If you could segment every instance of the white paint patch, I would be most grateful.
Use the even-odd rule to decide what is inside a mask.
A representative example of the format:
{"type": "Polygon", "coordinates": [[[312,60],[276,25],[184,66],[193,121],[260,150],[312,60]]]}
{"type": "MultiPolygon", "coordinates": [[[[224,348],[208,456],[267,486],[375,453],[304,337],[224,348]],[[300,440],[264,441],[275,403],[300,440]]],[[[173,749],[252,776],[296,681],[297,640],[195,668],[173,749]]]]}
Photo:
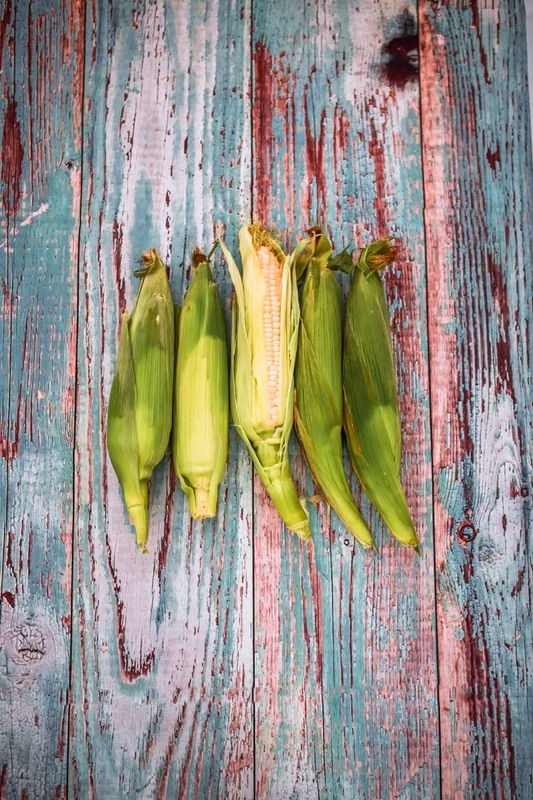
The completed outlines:
{"type": "MultiPolygon", "coordinates": [[[[35,218],[48,211],[49,207],[49,203],[42,203],[40,207],[31,213],[19,224],[18,228],[16,227],[11,230],[11,235],[16,236],[20,228],[29,225],[35,218]]],[[[7,235],[0,244],[0,248],[6,248],[8,241],[7,235]]],[[[14,251],[10,248],[9,253],[14,251]]]]}
{"type": "Polygon", "coordinates": [[[26,226],[32,222],[32,220],[49,210],[49,203],[42,203],[39,208],[32,212],[20,223],[20,227],[26,226]]]}

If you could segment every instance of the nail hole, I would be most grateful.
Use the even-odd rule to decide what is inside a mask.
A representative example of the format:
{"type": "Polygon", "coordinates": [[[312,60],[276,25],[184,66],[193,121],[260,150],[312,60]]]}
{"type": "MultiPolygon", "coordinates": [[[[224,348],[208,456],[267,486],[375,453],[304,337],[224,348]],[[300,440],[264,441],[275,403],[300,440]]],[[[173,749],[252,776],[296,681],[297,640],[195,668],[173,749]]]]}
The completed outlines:
{"type": "Polygon", "coordinates": [[[350,538],[346,536],[339,536],[340,540],[344,546],[348,549],[353,549],[354,545],[353,539],[350,538]]]}
{"type": "Polygon", "coordinates": [[[470,543],[475,539],[477,535],[477,531],[474,526],[471,522],[464,520],[460,525],[457,531],[457,536],[459,540],[463,543],[470,543]]]}

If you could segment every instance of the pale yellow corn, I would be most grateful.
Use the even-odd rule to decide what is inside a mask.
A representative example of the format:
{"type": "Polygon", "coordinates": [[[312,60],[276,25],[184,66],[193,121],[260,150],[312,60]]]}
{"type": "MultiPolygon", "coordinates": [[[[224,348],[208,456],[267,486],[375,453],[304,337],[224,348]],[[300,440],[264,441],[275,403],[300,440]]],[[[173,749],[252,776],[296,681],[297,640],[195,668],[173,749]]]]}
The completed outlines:
{"type": "Polygon", "coordinates": [[[276,239],[258,225],[245,225],[240,230],[239,243],[243,269],[241,274],[222,239],[221,243],[235,288],[230,369],[230,403],[234,425],[247,445],[257,470],[278,511],[288,527],[304,540],[311,535],[307,513],[297,494],[292,480],[289,461],[288,444],[293,422],[293,381],[298,332],[299,310],[296,283],[291,260],[286,257],[276,239]]]}
{"type": "Polygon", "coordinates": [[[280,369],[280,357],[282,336],[281,329],[281,265],[274,253],[267,246],[262,246],[257,251],[257,256],[263,273],[265,285],[263,320],[264,332],[264,338],[258,337],[252,355],[252,369],[255,374],[260,374],[261,370],[266,370],[267,389],[266,397],[262,397],[260,392],[256,394],[256,402],[253,407],[259,411],[266,399],[266,429],[274,428],[283,423],[282,399],[285,395],[287,386],[280,369]]]}

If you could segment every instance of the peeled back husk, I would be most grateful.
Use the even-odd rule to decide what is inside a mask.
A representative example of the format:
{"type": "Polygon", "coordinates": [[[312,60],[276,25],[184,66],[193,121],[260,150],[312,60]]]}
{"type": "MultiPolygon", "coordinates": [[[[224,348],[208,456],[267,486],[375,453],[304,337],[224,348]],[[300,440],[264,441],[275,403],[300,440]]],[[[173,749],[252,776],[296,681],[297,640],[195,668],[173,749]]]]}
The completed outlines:
{"type": "Polygon", "coordinates": [[[280,515],[290,530],[304,540],[309,538],[311,533],[307,511],[298,496],[292,478],[289,460],[289,440],[293,424],[293,401],[294,369],[298,337],[299,311],[296,282],[291,259],[286,257],[276,239],[267,231],[257,225],[243,225],[239,233],[239,245],[243,272],[242,276],[224,242],[220,240],[235,289],[235,297],[233,306],[230,369],[230,403],[233,423],[246,444],[258,473],[280,515]],[[272,255],[277,260],[279,300],[275,313],[278,336],[275,353],[275,368],[265,332],[266,301],[268,293],[267,281],[259,254],[268,262],[272,255]],[[269,367],[274,370],[279,400],[273,409],[269,398],[269,367]]]}

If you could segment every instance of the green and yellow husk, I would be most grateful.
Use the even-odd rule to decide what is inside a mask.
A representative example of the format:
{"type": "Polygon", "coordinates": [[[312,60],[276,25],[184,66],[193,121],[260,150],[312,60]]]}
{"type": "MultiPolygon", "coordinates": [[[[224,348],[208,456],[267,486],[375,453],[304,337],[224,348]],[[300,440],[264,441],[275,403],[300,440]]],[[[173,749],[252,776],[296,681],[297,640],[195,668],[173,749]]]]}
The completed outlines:
{"type": "Polygon", "coordinates": [[[110,459],[123,490],[126,505],[135,527],[137,543],[142,551],[146,552],[148,533],[149,482],[154,468],[163,458],[169,442],[172,418],[172,395],[174,364],[174,308],[165,267],[155,248],[143,253],[142,268],[134,272],[141,282],[132,315],[125,313],[123,317],[115,372],[110,394],[107,419],[107,445],[110,459]]]}
{"type": "Polygon", "coordinates": [[[289,461],[289,439],[293,423],[293,399],[294,371],[298,339],[299,309],[296,281],[291,259],[286,257],[276,239],[257,224],[243,226],[239,233],[239,246],[242,262],[242,278],[233,258],[221,239],[221,243],[235,289],[235,300],[233,306],[230,372],[230,403],[233,423],[246,444],[258,473],[280,515],[290,530],[305,540],[311,536],[308,514],[298,496],[292,479],[289,461]],[[276,259],[275,288],[279,295],[274,306],[276,341],[274,346],[265,320],[270,318],[268,308],[270,289],[259,256],[269,263],[276,259]],[[275,401],[271,398],[275,382],[275,401]]]}
{"type": "Polygon", "coordinates": [[[385,295],[378,271],[394,261],[395,251],[388,239],[382,239],[363,249],[358,259],[347,298],[343,360],[344,408],[344,426],[351,460],[360,483],[393,535],[405,546],[412,546],[418,553],[419,541],[407,504],[400,477],[401,441],[400,419],[398,410],[396,378],[391,339],[389,316],[385,295]]]}
{"type": "MultiPolygon", "coordinates": [[[[330,242],[320,228],[311,228],[309,237],[300,242],[294,254],[296,274],[306,272],[302,292],[299,338],[295,372],[295,425],[302,448],[316,483],[327,502],[335,511],[355,538],[366,547],[375,547],[373,538],[354,501],[344,472],[342,434],[343,409],[342,368],[342,330],[340,292],[335,272],[328,267],[337,265],[333,262],[330,242]]],[[[349,270],[353,268],[352,258],[345,253],[349,270]]]]}
{"type": "Polygon", "coordinates": [[[225,322],[223,309],[217,285],[212,278],[209,259],[197,249],[193,256],[193,276],[182,306],[179,324],[179,344],[177,349],[172,440],[172,454],[174,467],[182,488],[187,497],[192,518],[200,519],[216,516],[219,486],[225,470],[228,448],[229,391],[225,322]]]}

